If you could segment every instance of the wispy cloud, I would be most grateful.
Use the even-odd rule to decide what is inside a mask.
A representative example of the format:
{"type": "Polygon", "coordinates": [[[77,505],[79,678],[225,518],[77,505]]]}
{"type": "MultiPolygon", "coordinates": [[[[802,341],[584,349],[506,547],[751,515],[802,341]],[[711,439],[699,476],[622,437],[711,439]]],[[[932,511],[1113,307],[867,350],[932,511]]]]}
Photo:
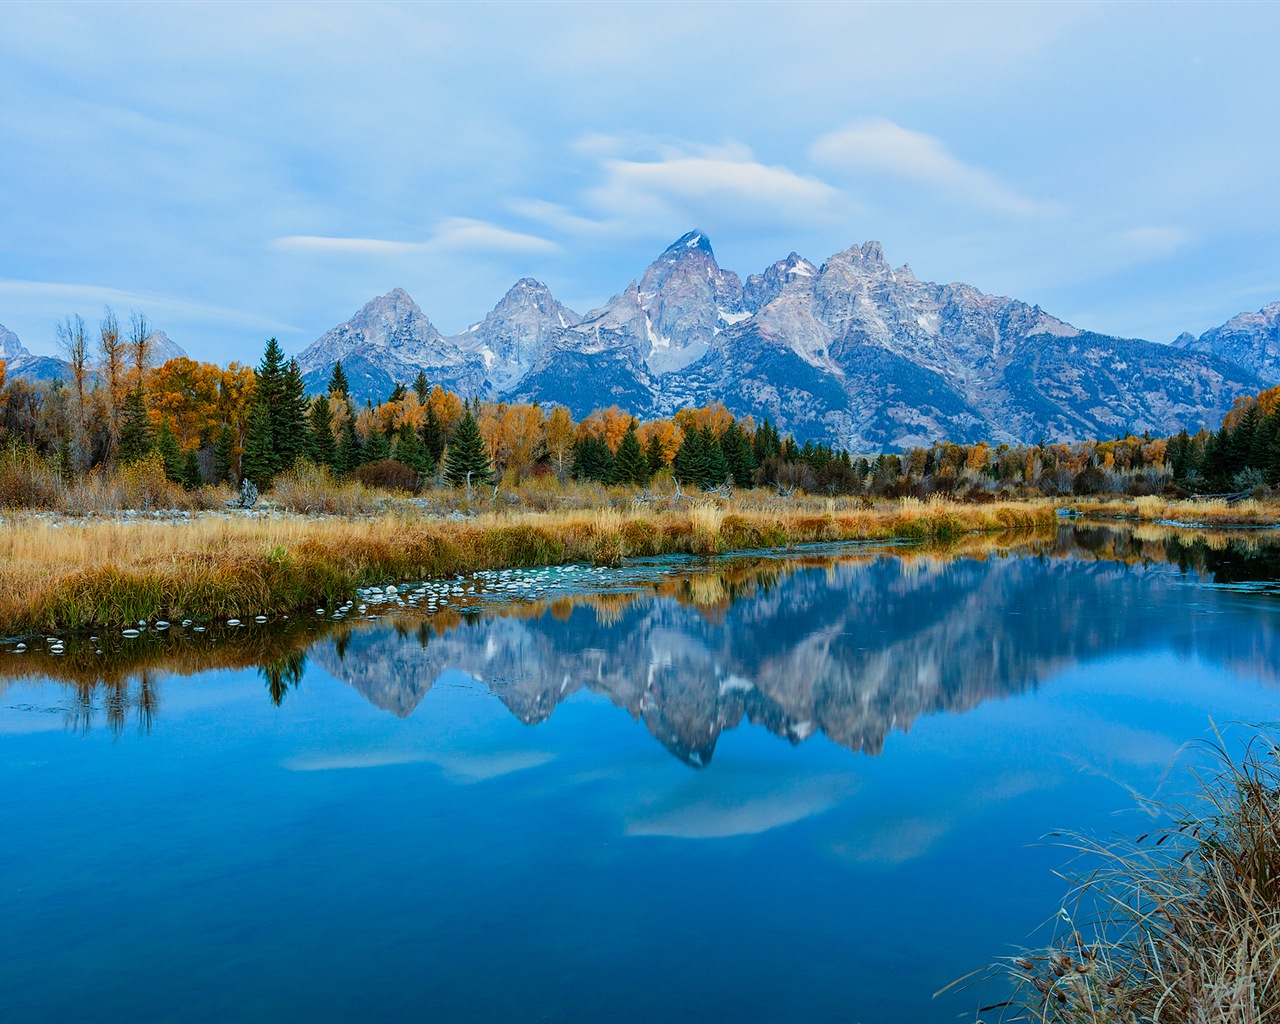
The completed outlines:
{"type": "Polygon", "coordinates": [[[810,156],[816,162],[832,167],[881,175],[927,185],[983,208],[1022,217],[1049,212],[1052,206],[1023,197],[988,171],[964,162],[951,154],[944,143],[936,137],[906,128],[886,118],[866,118],[821,136],[810,146],[810,156]]]}
{"type": "Polygon", "coordinates": [[[1114,255],[1122,261],[1134,263],[1166,258],[1179,252],[1187,246],[1190,240],[1186,231],[1174,226],[1156,226],[1146,225],[1115,232],[1107,239],[1114,255]]]}
{"type": "Polygon", "coordinates": [[[429,239],[417,242],[370,238],[309,235],[291,235],[274,239],[271,247],[279,250],[381,256],[398,256],[415,253],[450,252],[494,253],[542,253],[556,251],[559,247],[555,242],[538,236],[510,230],[489,222],[464,218],[449,218],[439,224],[429,239]]]}
{"type": "Polygon", "coordinates": [[[600,235],[666,236],[675,228],[718,218],[737,224],[767,223],[812,223],[830,214],[842,198],[840,191],[824,181],[777,164],[759,161],[748,147],[735,143],[715,147],[690,143],[657,146],[641,141],[628,143],[613,136],[595,135],[578,139],[571,148],[573,154],[594,160],[598,182],[582,192],[576,208],[539,199],[521,199],[508,204],[514,212],[573,236],[600,235]],[[629,147],[631,156],[618,155],[629,147]]]}

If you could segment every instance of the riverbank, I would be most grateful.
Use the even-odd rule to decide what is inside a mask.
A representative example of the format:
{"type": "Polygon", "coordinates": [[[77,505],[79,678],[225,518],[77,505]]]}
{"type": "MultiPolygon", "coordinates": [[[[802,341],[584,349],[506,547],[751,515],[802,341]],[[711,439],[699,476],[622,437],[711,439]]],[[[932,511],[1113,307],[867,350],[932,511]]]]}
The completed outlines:
{"type": "Polygon", "coordinates": [[[475,571],[584,562],[617,566],[626,557],[677,554],[709,555],[827,541],[892,539],[947,540],[969,532],[1052,529],[1058,521],[1053,503],[1015,502],[981,505],[905,502],[869,509],[843,507],[838,503],[738,507],[731,501],[703,501],[682,510],[652,511],[640,507],[553,513],[491,514],[458,521],[401,513],[354,519],[278,515],[253,518],[219,515],[132,522],[10,517],[0,531],[0,633],[115,626],[156,619],[206,619],[312,612],[350,598],[358,586],[471,573],[475,571]]]}

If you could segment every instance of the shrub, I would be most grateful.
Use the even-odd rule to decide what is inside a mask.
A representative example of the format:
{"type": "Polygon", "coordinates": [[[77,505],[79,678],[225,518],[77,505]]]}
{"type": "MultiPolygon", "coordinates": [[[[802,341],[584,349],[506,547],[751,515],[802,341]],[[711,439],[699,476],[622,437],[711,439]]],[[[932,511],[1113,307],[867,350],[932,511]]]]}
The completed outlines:
{"type": "Polygon", "coordinates": [[[415,469],[392,459],[385,459],[358,467],[353,474],[360,483],[369,488],[379,488],[390,491],[403,491],[415,494],[419,488],[419,474],[415,469]]]}
{"type": "Polygon", "coordinates": [[[57,507],[62,489],[61,479],[56,466],[41,457],[32,449],[19,445],[9,445],[0,452],[0,507],[52,509],[57,507]]]}

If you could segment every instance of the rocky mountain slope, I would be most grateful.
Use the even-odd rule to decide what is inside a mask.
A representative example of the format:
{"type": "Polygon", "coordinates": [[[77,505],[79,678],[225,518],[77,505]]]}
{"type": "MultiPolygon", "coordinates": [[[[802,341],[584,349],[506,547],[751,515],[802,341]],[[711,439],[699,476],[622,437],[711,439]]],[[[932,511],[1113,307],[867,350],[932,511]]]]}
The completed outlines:
{"type": "MultiPolygon", "coordinates": [[[[47,381],[57,377],[65,382],[71,380],[71,369],[68,363],[58,358],[33,354],[25,347],[16,334],[0,325],[0,359],[6,362],[6,378],[34,381],[47,381]]],[[[151,349],[148,362],[153,366],[158,366],[173,358],[186,357],[187,353],[163,331],[156,331],[151,334],[151,349]]]]}
{"type": "Polygon", "coordinates": [[[442,337],[402,289],[373,300],[350,321],[327,333],[299,357],[311,389],[321,390],[338,358],[360,397],[384,398],[396,381],[409,382],[423,369],[430,380],[467,394],[568,405],[578,417],[599,406],[618,404],[641,416],[668,413],[684,405],[720,400],[737,413],[769,418],[786,431],[864,451],[898,448],[939,439],[1009,441],[1103,437],[1123,431],[1164,433],[1216,423],[1238,395],[1259,390],[1280,368],[1275,311],[1230,333],[1233,322],[1190,343],[1171,346],[1080,331],[1036,306],[982,292],[968,285],[921,282],[907,265],[892,267],[876,241],[853,246],[816,265],[794,253],[745,280],[719,267],[707,236],[694,230],[672,244],[625,290],[583,317],[557,303],[544,284],[522,279],[486,318],[454,338],[442,337]],[[1256,339],[1269,328],[1271,342],[1256,339]]]}
{"type": "Polygon", "coordinates": [[[1213,354],[1249,369],[1269,385],[1280,383],[1280,301],[1268,304],[1255,313],[1242,313],[1197,337],[1186,332],[1173,342],[1174,346],[1187,351],[1213,354]]]}

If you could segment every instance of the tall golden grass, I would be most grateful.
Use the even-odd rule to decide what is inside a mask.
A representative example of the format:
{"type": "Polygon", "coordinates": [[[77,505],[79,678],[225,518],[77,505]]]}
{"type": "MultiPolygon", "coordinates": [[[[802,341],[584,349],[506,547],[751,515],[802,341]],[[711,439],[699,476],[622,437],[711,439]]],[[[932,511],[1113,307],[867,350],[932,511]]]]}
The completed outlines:
{"type": "Polygon", "coordinates": [[[1012,998],[979,1012],[999,1011],[999,1019],[1080,1024],[1266,1024],[1280,1019],[1280,756],[1274,734],[1260,731],[1234,754],[1219,736],[1210,745],[1211,767],[1196,775],[1199,797],[1187,805],[1165,808],[1168,824],[1149,834],[1109,845],[1082,837],[1069,844],[1099,865],[1079,881],[1059,919],[1064,925],[1059,939],[1049,948],[1017,956],[996,967],[995,977],[1012,981],[1012,998]]]}
{"type": "Polygon", "coordinates": [[[635,555],[696,554],[788,546],[819,541],[882,539],[949,540],[971,531],[1048,530],[1057,526],[1052,504],[1017,503],[970,506],[939,503],[915,509],[897,508],[836,512],[736,509],[731,505],[654,513],[615,510],[482,516],[465,522],[444,522],[398,512],[366,520],[271,517],[205,516],[181,523],[51,522],[30,518],[13,518],[0,531],[0,632],[107,625],[154,618],[205,618],[288,613],[345,599],[359,585],[427,578],[486,569],[535,566],[583,561],[613,565],[635,555]]]}

